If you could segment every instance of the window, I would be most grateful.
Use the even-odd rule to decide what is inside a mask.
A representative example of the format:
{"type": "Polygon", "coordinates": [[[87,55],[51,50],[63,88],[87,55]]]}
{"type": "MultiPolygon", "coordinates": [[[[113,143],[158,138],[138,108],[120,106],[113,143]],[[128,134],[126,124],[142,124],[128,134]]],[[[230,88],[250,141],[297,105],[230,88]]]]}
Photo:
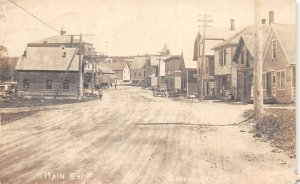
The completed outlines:
{"type": "Polygon", "coordinates": [[[219,52],[219,62],[220,66],[225,66],[226,64],[226,50],[222,50],[220,51],[219,52]]]}
{"type": "Polygon", "coordinates": [[[63,53],[62,57],[65,58],[66,58],[66,52],[63,52],[63,53]]]}
{"type": "Polygon", "coordinates": [[[244,51],[241,51],[241,64],[244,64],[244,59],[245,55],[244,57],[244,51]]]}
{"type": "Polygon", "coordinates": [[[23,88],[24,90],[28,90],[29,89],[30,81],[29,79],[24,79],[23,82],[23,88]]]}
{"type": "Polygon", "coordinates": [[[277,73],[276,71],[277,83],[276,82],[277,89],[285,89],[285,82],[286,78],[285,75],[285,71],[278,71],[277,73]]]}
{"type": "Polygon", "coordinates": [[[141,77],[141,73],[139,71],[139,77],[141,77]]]}
{"type": "Polygon", "coordinates": [[[281,87],[280,85],[281,89],[285,89],[285,71],[281,71],[281,87]]]}
{"type": "Polygon", "coordinates": [[[272,58],[275,59],[277,58],[277,40],[273,40],[272,43],[272,58]]]}
{"type": "Polygon", "coordinates": [[[246,54],[246,67],[250,67],[250,62],[251,56],[249,51],[247,49],[246,54]]]}
{"type": "Polygon", "coordinates": [[[136,77],[136,73],[134,73],[134,77],[136,77]]]}
{"type": "Polygon", "coordinates": [[[51,90],[52,88],[52,80],[46,80],[46,88],[47,90],[51,90]]]}
{"type": "Polygon", "coordinates": [[[223,61],[225,67],[226,64],[226,50],[223,50],[223,61]]]}
{"type": "Polygon", "coordinates": [[[219,65],[222,66],[223,66],[223,51],[219,51],[219,65]]]}
{"type": "Polygon", "coordinates": [[[69,90],[69,80],[64,80],[63,83],[63,90],[69,90]]]}
{"type": "Polygon", "coordinates": [[[281,82],[280,77],[280,72],[278,72],[276,73],[277,81],[276,85],[279,90],[280,87],[280,80],[281,82]]]}

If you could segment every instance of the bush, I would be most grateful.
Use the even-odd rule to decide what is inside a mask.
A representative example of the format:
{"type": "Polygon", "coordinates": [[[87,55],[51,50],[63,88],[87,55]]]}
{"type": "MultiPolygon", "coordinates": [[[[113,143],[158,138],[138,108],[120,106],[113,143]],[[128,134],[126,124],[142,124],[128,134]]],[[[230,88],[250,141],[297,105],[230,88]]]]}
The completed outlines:
{"type": "Polygon", "coordinates": [[[271,142],[272,145],[276,147],[287,151],[291,151],[293,154],[295,151],[295,147],[296,139],[295,141],[296,133],[296,125],[295,118],[296,114],[295,110],[291,109],[266,109],[267,113],[263,114],[261,118],[257,120],[257,121],[254,127],[254,133],[256,137],[263,137],[271,142]]]}
{"type": "Polygon", "coordinates": [[[265,114],[264,114],[258,119],[256,125],[255,123],[255,127],[256,131],[263,135],[269,140],[273,139],[274,136],[279,129],[280,128],[280,124],[282,124],[282,123],[278,117],[277,115],[271,113],[267,113],[265,114]]]}

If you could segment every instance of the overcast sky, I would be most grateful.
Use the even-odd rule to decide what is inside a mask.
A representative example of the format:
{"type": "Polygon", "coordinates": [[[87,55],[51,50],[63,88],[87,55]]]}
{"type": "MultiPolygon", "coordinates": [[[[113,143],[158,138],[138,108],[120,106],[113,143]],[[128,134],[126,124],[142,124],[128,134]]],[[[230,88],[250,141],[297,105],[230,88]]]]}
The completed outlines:
{"type": "MultiPolygon", "coordinates": [[[[224,27],[224,29],[229,29],[230,23],[230,19],[235,19],[236,28],[239,29],[253,24],[254,12],[254,0],[220,0],[216,1],[208,0],[50,0],[14,0],[29,11],[52,26],[59,30],[63,25],[68,34],[87,33],[96,34],[93,36],[83,38],[93,43],[97,51],[104,51],[110,55],[133,55],[149,53],[155,53],[161,50],[165,42],[173,54],[180,54],[182,50],[186,58],[192,58],[193,44],[198,28],[197,18],[199,14],[206,13],[211,15],[213,20],[210,24],[214,27],[224,27]]],[[[0,43],[8,48],[10,56],[20,56],[26,47],[26,43],[36,41],[51,36],[59,34],[42,24],[22,10],[6,0],[0,0],[0,2],[7,2],[1,4],[0,27],[0,43]]],[[[294,24],[296,19],[296,6],[294,0],[263,0],[262,16],[268,20],[268,11],[272,9],[275,13],[275,23],[290,23],[294,24]]]]}

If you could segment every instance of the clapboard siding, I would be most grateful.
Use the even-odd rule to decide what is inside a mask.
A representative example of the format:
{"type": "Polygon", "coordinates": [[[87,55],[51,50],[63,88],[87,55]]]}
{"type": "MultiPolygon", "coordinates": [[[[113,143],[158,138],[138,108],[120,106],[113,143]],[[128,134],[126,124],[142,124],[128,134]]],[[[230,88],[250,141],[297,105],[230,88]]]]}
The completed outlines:
{"type": "Polygon", "coordinates": [[[59,96],[76,96],[77,94],[76,90],[77,90],[78,73],[76,72],[69,72],[66,76],[65,80],[69,80],[69,90],[64,90],[62,80],[63,80],[64,72],[50,71],[18,71],[17,73],[17,77],[18,91],[24,91],[23,95],[40,95],[51,96],[55,94],[58,88],[59,88],[59,96]],[[28,90],[24,90],[23,83],[24,78],[30,80],[29,88],[28,90]],[[52,90],[47,90],[46,87],[46,80],[52,80],[52,90]]]}

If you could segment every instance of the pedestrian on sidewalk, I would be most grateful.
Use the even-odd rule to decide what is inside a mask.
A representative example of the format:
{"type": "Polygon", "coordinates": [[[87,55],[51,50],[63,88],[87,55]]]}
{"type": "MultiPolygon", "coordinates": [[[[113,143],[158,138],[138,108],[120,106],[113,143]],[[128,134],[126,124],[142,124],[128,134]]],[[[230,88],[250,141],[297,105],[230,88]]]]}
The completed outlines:
{"type": "Polygon", "coordinates": [[[104,91],[100,88],[99,87],[98,92],[100,100],[102,100],[103,92],[104,91]]]}
{"type": "Polygon", "coordinates": [[[117,82],[115,82],[115,90],[117,87],[117,82]]]}

